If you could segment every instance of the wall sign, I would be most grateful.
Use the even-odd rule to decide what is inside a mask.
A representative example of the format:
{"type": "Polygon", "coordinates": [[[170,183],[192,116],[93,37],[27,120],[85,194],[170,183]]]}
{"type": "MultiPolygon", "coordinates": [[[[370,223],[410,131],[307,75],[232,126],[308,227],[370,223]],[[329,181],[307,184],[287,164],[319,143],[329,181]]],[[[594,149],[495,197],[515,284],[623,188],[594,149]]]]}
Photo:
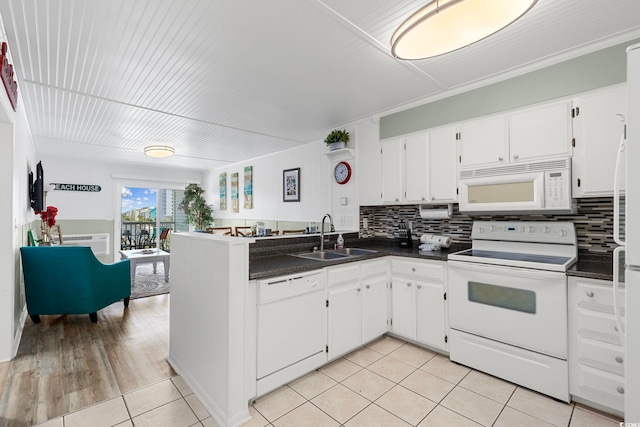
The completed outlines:
{"type": "Polygon", "coordinates": [[[10,102],[14,111],[16,112],[18,95],[18,88],[17,83],[14,79],[13,65],[9,63],[7,55],[7,42],[2,42],[0,61],[0,76],[5,88],[10,102]]]}
{"type": "Polygon", "coordinates": [[[53,183],[50,184],[55,186],[54,190],[63,191],[69,191],[92,192],[100,192],[102,187],[98,185],[80,184],[53,183]]]}

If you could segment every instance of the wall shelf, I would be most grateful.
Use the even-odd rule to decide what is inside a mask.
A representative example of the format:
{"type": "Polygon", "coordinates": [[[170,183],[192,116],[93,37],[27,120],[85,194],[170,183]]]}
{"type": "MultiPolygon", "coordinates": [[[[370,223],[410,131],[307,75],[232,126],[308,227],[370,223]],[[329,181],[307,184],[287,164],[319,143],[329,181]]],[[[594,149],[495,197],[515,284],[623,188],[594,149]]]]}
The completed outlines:
{"type": "Polygon", "coordinates": [[[355,150],[348,148],[343,148],[335,150],[329,150],[323,153],[324,155],[328,156],[331,161],[340,161],[353,159],[355,150]]]}

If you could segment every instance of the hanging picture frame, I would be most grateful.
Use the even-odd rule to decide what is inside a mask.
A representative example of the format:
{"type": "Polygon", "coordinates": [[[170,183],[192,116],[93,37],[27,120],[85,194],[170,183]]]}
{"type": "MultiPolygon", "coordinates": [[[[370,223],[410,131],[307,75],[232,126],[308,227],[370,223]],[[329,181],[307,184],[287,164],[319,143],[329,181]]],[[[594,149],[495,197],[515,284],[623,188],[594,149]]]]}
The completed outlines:
{"type": "Polygon", "coordinates": [[[237,213],[239,212],[239,190],[238,185],[239,173],[232,173],[231,176],[231,206],[232,212],[237,213]]]}
{"type": "Polygon", "coordinates": [[[288,169],[283,171],[283,202],[300,202],[300,168],[296,168],[292,169],[288,169]]]}
{"type": "Polygon", "coordinates": [[[226,172],[219,174],[219,210],[227,210],[227,176],[226,172]]]}
{"type": "Polygon", "coordinates": [[[253,186],[252,173],[253,169],[251,165],[244,168],[244,209],[253,209],[253,190],[252,192],[253,186]]]}

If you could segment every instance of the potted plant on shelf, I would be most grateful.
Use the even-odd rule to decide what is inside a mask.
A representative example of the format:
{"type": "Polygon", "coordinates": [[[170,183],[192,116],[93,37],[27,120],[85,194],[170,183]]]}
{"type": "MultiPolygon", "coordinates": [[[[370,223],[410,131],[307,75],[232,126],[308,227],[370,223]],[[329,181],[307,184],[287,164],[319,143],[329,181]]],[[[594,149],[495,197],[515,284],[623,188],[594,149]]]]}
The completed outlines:
{"type": "Polygon", "coordinates": [[[194,226],[197,231],[202,231],[213,223],[213,218],[212,216],[213,210],[211,206],[207,204],[203,194],[205,191],[197,184],[189,184],[185,187],[184,198],[179,205],[186,215],[188,223],[194,226]]]}
{"type": "Polygon", "coordinates": [[[349,133],[345,130],[332,130],[325,139],[325,144],[330,148],[328,149],[332,151],[337,149],[344,148],[349,141],[350,137],[349,133]]]}

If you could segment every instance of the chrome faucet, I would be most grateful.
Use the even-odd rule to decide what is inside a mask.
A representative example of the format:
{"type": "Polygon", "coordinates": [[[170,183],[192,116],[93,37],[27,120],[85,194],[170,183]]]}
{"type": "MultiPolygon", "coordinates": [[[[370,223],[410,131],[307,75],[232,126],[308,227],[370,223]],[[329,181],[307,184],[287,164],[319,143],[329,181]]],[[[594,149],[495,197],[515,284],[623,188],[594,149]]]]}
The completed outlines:
{"type": "MultiPolygon", "coordinates": [[[[324,251],[324,242],[325,244],[324,235],[324,223],[326,218],[328,217],[330,222],[330,231],[334,233],[335,230],[332,218],[332,216],[328,213],[323,216],[321,224],[321,236],[320,251],[324,251]]],[[[327,241],[329,240],[328,238],[327,241]]]]}

